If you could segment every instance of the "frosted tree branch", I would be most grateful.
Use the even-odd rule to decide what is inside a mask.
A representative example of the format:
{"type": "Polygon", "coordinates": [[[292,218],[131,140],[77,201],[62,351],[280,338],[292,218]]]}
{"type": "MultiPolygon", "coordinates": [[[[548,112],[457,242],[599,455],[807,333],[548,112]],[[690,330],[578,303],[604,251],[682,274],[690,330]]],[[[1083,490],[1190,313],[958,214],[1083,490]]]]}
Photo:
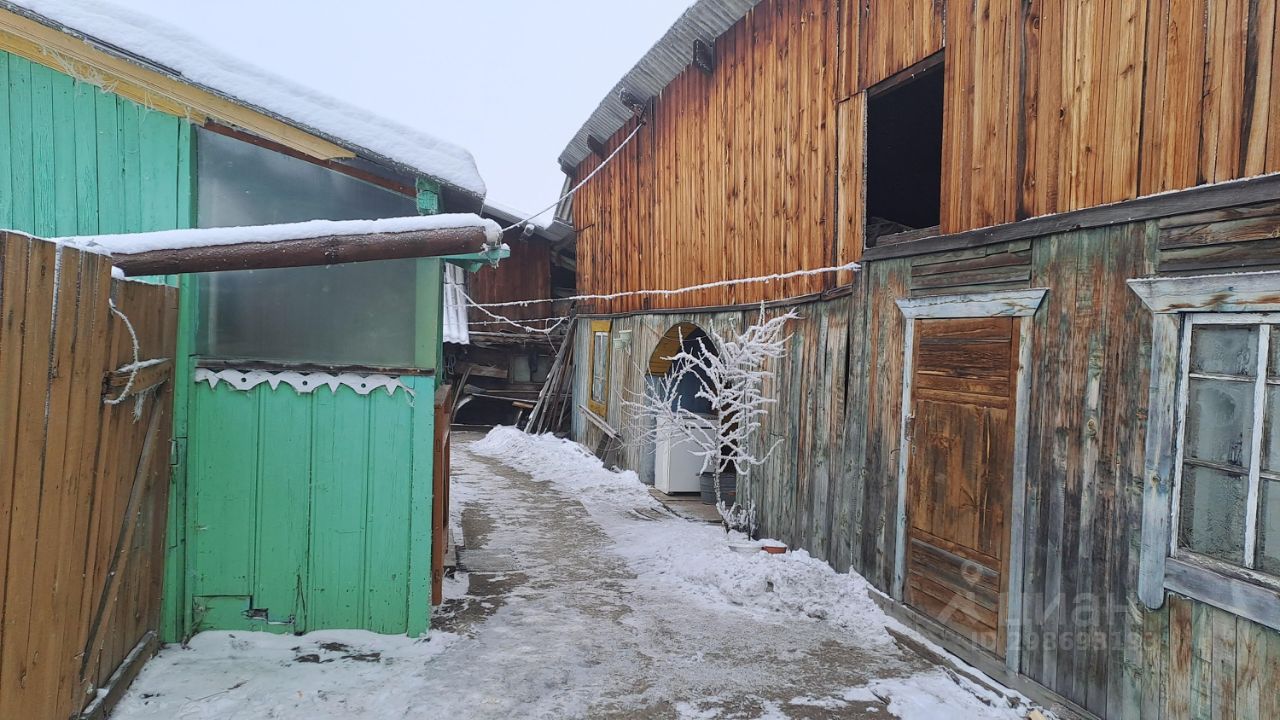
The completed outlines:
{"type": "Polygon", "coordinates": [[[735,472],[740,482],[750,476],[751,469],[765,464],[782,440],[763,448],[756,442],[770,409],[778,400],[765,394],[765,384],[775,376],[771,365],[785,356],[790,335],[783,334],[787,323],[800,317],[793,311],[768,319],[762,306],[757,321],[739,333],[723,333],[713,326],[707,329],[706,336],[691,340],[680,336],[680,350],[667,358],[672,370],[663,376],[650,375],[642,390],[623,400],[624,416],[628,419],[625,435],[628,443],[653,442],[676,429],[676,435],[693,446],[693,451],[713,473],[717,507],[726,527],[754,532],[754,509],[737,503],[727,508],[721,493],[721,474],[735,472]],[[713,422],[708,426],[699,415],[682,406],[680,388],[687,384],[695,386],[694,397],[707,402],[713,422]]]}

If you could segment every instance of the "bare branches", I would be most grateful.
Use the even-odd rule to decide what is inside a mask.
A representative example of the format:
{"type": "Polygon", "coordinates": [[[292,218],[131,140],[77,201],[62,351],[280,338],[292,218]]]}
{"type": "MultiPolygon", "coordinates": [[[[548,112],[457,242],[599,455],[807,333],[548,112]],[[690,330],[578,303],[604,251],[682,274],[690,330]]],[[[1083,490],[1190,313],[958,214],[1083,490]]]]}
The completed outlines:
{"type": "Polygon", "coordinates": [[[776,399],[765,394],[766,382],[773,377],[772,363],[784,357],[790,336],[784,334],[786,323],[800,317],[793,311],[768,319],[762,306],[758,320],[738,334],[722,334],[713,325],[703,337],[691,338],[680,337],[680,351],[667,358],[672,370],[664,376],[651,376],[635,399],[623,400],[624,414],[629,420],[628,442],[649,441],[674,434],[693,444],[695,454],[703,458],[703,470],[713,472],[717,504],[727,526],[751,530],[754,524],[752,508],[726,507],[721,494],[720,475],[735,472],[741,481],[755,467],[765,464],[781,440],[764,449],[757,442],[764,420],[776,399]],[[688,408],[691,387],[693,399],[704,402],[712,422],[688,408]]]}

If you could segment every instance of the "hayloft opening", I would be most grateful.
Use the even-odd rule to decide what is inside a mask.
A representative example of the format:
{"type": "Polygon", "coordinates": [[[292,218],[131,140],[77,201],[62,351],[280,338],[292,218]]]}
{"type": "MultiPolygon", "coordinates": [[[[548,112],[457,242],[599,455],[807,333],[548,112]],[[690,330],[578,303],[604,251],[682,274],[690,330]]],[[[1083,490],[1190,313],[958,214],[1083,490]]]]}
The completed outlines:
{"type": "Polygon", "coordinates": [[[878,238],[897,233],[939,226],[940,212],[944,79],[942,54],[938,53],[868,89],[866,173],[866,245],[873,246],[878,238]]]}

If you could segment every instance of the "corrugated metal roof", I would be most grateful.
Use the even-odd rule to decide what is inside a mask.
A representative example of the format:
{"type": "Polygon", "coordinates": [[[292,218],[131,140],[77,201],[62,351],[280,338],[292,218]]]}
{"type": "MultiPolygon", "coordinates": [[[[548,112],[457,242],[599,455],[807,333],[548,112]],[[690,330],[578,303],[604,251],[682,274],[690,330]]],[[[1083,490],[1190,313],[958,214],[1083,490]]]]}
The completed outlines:
{"type": "Polygon", "coordinates": [[[462,290],[465,285],[466,273],[462,268],[447,262],[444,269],[443,342],[465,345],[469,344],[468,308],[462,290]]]}
{"type": "Polygon", "coordinates": [[[562,152],[559,159],[562,165],[577,167],[591,152],[586,141],[589,135],[604,141],[615,134],[633,115],[632,110],[620,101],[619,94],[624,88],[639,98],[657,97],[692,61],[694,41],[698,38],[710,43],[740,21],[760,0],[699,0],[683,14],[667,32],[622,79],[603,100],[562,152]]]}

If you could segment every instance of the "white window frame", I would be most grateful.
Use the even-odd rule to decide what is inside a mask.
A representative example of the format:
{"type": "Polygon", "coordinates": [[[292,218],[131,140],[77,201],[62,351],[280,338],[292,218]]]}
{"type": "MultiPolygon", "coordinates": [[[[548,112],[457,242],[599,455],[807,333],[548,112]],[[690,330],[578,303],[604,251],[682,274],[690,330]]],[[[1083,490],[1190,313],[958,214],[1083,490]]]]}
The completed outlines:
{"type": "MultiPolygon", "coordinates": [[[[1178,545],[1183,472],[1187,462],[1185,458],[1187,416],[1191,378],[1245,382],[1240,378],[1203,373],[1192,373],[1190,367],[1194,329],[1198,326],[1247,326],[1259,328],[1256,350],[1259,354],[1255,368],[1253,414],[1250,455],[1246,461],[1247,491],[1243,566],[1222,562],[1222,564],[1253,570],[1256,566],[1260,490],[1264,474],[1262,468],[1262,447],[1268,386],[1280,386],[1280,381],[1270,381],[1267,376],[1271,342],[1280,342],[1280,313],[1207,313],[1189,315],[1184,319],[1182,346],[1180,358],[1178,436],[1174,481],[1171,500],[1170,539],[1170,556],[1206,563],[1215,561],[1178,545]]],[[[1265,473],[1268,479],[1280,481],[1280,473],[1265,473]]]]}
{"type": "Polygon", "coordinates": [[[1276,629],[1280,629],[1280,579],[1176,548],[1175,521],[1180,488],[1186,393],[1190,327],[1198,323],[1223,322],[1222,314],[1231,314],[1241,323],[1258,322],[1257,317],[1280,311],[1280,271],[1129,280],[1128,284],[1153,315],[1144,474],[1143,511],[1138,596],[1145,606],[1156,610],[1163,605],[1166,591],[1176,592],[1276,629]],[[1199,320],[1203,314],[1216,314],[1216,318],[1199,320]]]}

